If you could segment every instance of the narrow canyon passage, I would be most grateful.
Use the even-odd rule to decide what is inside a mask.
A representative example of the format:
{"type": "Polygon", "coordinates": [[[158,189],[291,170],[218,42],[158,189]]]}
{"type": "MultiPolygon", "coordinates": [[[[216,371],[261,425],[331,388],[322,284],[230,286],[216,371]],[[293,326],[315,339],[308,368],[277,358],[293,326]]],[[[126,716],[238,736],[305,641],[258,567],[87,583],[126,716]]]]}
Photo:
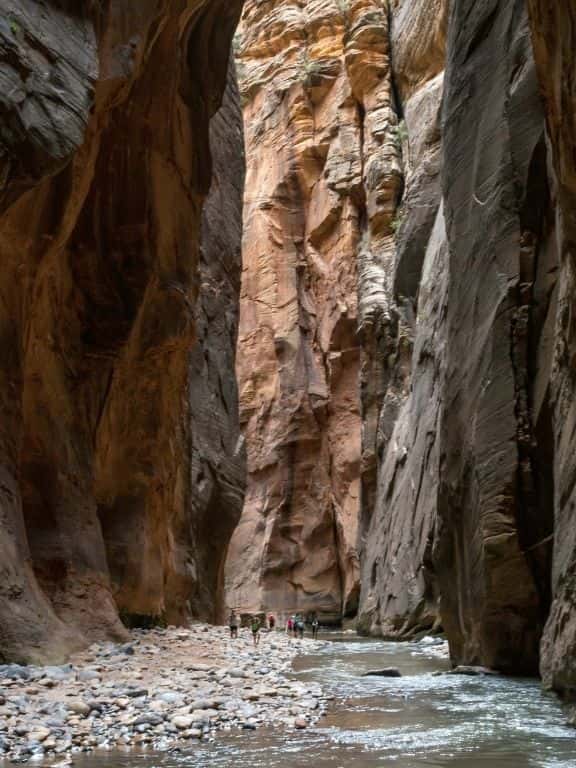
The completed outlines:
{"type": "Polygon", "coordinates": [[[312,765],[576,768],[576,86],[576,0],[96,0],[0,0],[0,760],[49,764],[95,751],[81,766],[312,765]],[[318,621],[323,642],[293,640],[282,630],[292,617],[306,635],[318,621]],[[369,665],[400,669],[398,678],[362,678],[369,665]]]}

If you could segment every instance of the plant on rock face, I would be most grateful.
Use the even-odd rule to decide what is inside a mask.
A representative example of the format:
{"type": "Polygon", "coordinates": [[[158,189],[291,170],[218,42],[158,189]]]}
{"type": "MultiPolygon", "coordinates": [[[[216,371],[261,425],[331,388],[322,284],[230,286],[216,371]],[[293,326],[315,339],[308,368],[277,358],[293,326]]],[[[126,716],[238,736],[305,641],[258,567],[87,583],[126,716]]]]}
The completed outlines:
{"type": "Polygon", "coordinates": [[[320,62],[316,60],[310,60],[306,54],[305,54],[302,60],[301,67],[302,79],[306,87],[307,86],[311,85],[312,78],[316,75],[321,73],[322,69],[322,66],[320,62]]]}
{"type": "Polygon", "coordinates": [[[233,44],[233,50],[235,55],[238,56],[242,48],[243,44],[243,36],[241,32],[237,32],[234,36],[232,46],[233,44]]]}
{"type": "Polygon", "coordinates": [[[400,210],[397,210],[390,224],[390,228],[392,233],[396,238],[401,227],[403,218],[400,210]]]}
{"type": "Polygon", "coordinates": [[[338,10],[342,17],[344,22],[345,32],[345,42],[349,33],[350,23],[350,0],[336,0],[336,5],[338,10]]]}
{"type": "Polygon", "coordinates": [[[408,139],[408,131],[406,122],[403,118],[393,129],[393,134],[395,143],[398,149],[401,149],[403,145],[408,139]]]}

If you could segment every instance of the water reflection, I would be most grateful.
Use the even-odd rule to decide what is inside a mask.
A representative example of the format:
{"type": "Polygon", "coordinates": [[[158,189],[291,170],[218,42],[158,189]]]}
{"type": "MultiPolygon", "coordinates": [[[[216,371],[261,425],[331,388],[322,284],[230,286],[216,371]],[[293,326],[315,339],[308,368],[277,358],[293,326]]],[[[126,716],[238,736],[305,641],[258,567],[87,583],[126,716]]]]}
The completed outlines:
{"type": "Polygon", "coordinates": [[[318,727],[308,731],[287,733],[264,731],[222,734],[215,742],[202,744],[187,752],[169,755],[97,755],[73,760],[77,768],[231,768],[329,768],[420,768],[576,768],[576,732],[565,725],[563,713],[556,699],[542,691],[537,681],[491,677],[487,678],[433,675],[448,668],[445,645],[429,643],[396,644],[336,635],[320,653],[298,659],[294,676],[320,682],[335,698],[331,711],[318,727]],[[364,671],[386,666],[397,666],[404,675],[400,678],[361,677],[364,671]]]}

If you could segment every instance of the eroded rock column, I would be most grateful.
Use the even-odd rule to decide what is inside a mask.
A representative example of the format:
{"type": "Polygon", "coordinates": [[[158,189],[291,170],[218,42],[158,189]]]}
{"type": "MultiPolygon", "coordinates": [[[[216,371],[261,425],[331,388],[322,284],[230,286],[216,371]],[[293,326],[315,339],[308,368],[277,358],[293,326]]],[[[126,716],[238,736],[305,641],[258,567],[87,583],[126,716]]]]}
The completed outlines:
{"type": "Polygon", "coordinates": [[[358,595],[357,527],[361,500],[362,452],[359,377],[361,365],[359,325],[367,336],[384,321],[388,275],[385,262],[392,258],[392,223],[401,181],[398,147],[393,135],[397,121],[391,98],[386,7],[372,0],[247,3],[238,43],[245,120],[248,169],[245,200],[244,265],[238,362],[242,421],[247,441],[249,472],[247,499],[241,523],[233,539],[228,562],[228,602],[246,610],[317,611],[325,621],[355,614],[358,595]]]}

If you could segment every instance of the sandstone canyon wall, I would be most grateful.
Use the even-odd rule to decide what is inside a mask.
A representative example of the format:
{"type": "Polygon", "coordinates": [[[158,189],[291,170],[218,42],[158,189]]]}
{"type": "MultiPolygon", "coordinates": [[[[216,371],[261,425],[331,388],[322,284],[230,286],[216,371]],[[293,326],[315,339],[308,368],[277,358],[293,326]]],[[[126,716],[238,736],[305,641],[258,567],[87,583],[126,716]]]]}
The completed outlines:
{"type": "Polygon", "coordinates": [[[553,370],[550,384],[554,434],[553,438],[554,494],[554,557],[552,575],[552,603],[541,646],[541,670],[545,684],[555,689],[572,702],[576,702],[576,526],[575,503],[576,479],[574,474],[576,401],[575,370],[576,328],[575,324],[576,232],[576,76],[574,61],[576,38],[576,3],[572,0],[551,4],[542,0],[528,0],[535,60],[545,105],[554,194],[556,199],[555,222],[558,252],[558,285],[557,310],[549,331],[554,340],[553,370]]]}
{"type": "MultiPolygon", "coordinates": [[[[539,646],[551,601],[552,534],[554,525],[556,459],[554,405],[559,307],[554,188],[550,180],[543,105],[535,65],[526,3],[472,0],[405,2],[391,3],[391,44],[399,113],[406,124],[404,161],[406,186],[399,214],[393,280],[393,310],[398,319],[388,359],[392,369],[381,402],[376,448],[378,458],[375,504],[363,514],[362,585],[359,626],[364,631],[404,637],[443,623],[455,663],[483,663],[510,672],[537,672],[540,658],[539,646]]],[[[573,548],[565,533],[565,554],[555,553],[566,566],[573,548]]],[[[570,657],[568,629],[562,663],[570,657]]]]}
{"type": "Polygon", "coordinates": [[[375,402],[376,424],[365,450],[372,450],[376,460],[376,476],[373,493],[365,489],[362,513],[362,593],[358,625],[360,631],[404,638],[435,625],[438,618],[436,581],[432,573],[432,547],[436,522],[436,492],[440,452],[437,436],[442,395],[443,305],[447,292],[446,252],[443,214],[439,213],[441,149],[440,115],[444,75],[447,2],[400,2],[390,7],[390,38],[396,99],[394,103],[400,127],[397,138],[402,150],[403,195],[395,215],[395,232],[386,293],[382,297],[390,320],[381,336],[381,356],[368,355],[383,370],[383,385],[375,402]]]}
{"type": "Polygon", "coordinates": [[[316,610],[326,619],[353,613],[360,579],[358,629],[391,637],[409,637],[442,625],[449,636],[453,662],[483,663],[510,672],[537,672],[542,634],[552,605],[541,656],[548,681],[561,677],[573,645],[570,595],[573,551],[570,525],[571,460],[562,463],[566,487],[559,498],[557,457],[570,452],[570,354],[562,324],[569,323],[570,257],[560,257],[567,275],[559,282],[557,237],[569,243],[571,124],[560,129],[559,106],[570,101],[573,78],[561,75],[570,67],[571,20],[569,8],[554,15],[532,2],[532,37],[527,3],[491,0],[289,1],[247,2],[237,48],[247,130],[248,185],[245,201],[244,264],[238,370],[242,419],[249,456],[248,494],[242,520],[232,542],[227,570],[228,602],[245,609],[316,610]],[[553,158],[565,178],[556,183],[551,174],[553,158]],[[554,653],[562,657],[557,675],[552,669],[554,653]],[[551,583],[555,522],[558,539],[551,583]]]}
{"type": "Polygon", "coordinates": [[[192,615],[216,616],[225,548],[241,507],[243,454],[238,432],[233,367],[239,275],[240,203],[243,169],[238,97],[231,84],[222,114],[216,117],[226,80],[231,40],[241,3],[219,0],[74,3],[3,0],[0,4],[0,206],[0,414],[0,658],[24,661],[62,658],[74,648],[99,637],[121,638],[126,634],[118,614],[132,621],[181,621],[192,615]],[[210,123],[216,156],[214,181],[209,149],[210,123]],[[212,182],[212,194],[202,219],[202,205],[212,182]]]}
{"type": "MultiPolygon", "coordinates": [[[[367,400],[376,401],[381,374],[378,361],[361,353],[361,341],[377,350],[390,318],[386,305],[393,249],[393,218],[401,186],[397,117],[392,105],[386,5],[376,0],[311,0],[305,3],[294,0],[248,0],[237,43],[246,130],[247,178],[244,217],[243,274],[238,365],[241,413],[248,449],[248,486],[243,518],[232,540],[227,569],[228,603],[242,609],[317,612],[323,621],[337,621],[356,612],[359,583],[357,536],[362,478],[372,476],[376,459],[363,449],[361,399],[358,383],[362,368],[367,400]]],[[[375,421],[378,413],[370,406],[370,418],[375,421]]]]}

